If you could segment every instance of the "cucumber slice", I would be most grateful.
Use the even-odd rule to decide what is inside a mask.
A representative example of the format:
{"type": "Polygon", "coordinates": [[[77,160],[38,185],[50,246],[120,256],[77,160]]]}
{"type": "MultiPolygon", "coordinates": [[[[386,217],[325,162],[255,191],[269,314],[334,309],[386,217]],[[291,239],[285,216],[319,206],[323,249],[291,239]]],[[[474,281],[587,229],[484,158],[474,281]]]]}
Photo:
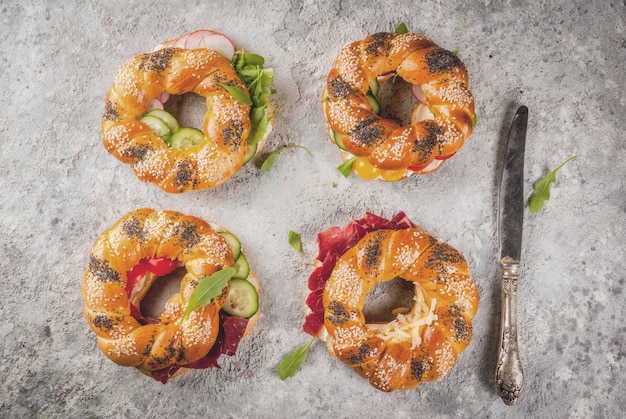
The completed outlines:
{"type": "Polygon", "coordinates": [[[149,115],[145,115],[139,120],[149,126],[153,133],[162,139],[166,142],[171,138],[171,131],[169,127],[160,119],[154,116],[149,115]]]}
{"type": "Polygon", "coordinates": [[[258,310],[258,296],[254,285],[245,279],[231,279],[231,286],[228,298],[223,308],[227,314],[238,317],[249,318],[255,314],[258,310]]]}
{"type": "Polygon", "coordinates": [[[249,264],[245,256],[242,252],[234,263],[233,267],[236,271],[232,278],[244,279],[248,277],[250,270],[249,264]]]}
{"type": "Polygon", "coordinates": [[[377,78],[373,78],[369,83],[369,91],[372,95],[376,97],[378,95],[379,89],[379,83],[377,78]]]}
{"type": "Polygon", "coordinates": [[[343,150],[346,150],[342,140],[342,134],[339,133],[333,130],[333,133],[334,141],[339,148],[343,150]]]}
{"type": "Polygon", "coordinates": [[[180,129],[179,123],[175,117],[170,113],[164,110],[160,109],[152,109],[143,116],[153,116],[159,119],[165,123],[169,128],[172,133],[174,133],[180,129]]]}
{"type": "Polygon", "coordinates": [[[226,240],[229,244],[232,250],[233,255],[233,259],[236,261],[239,257],[241,253],[241,244],[239,240],[236,236],[231,233],[227,232],[221,232],[218,234],[221,234],[226,240]]]}
{"type": "Polygon", "coordinates": [[[252,159],[256,154],[257,149],[258,147],[258,143],[253,143],[255,144],[248,144],[248,148],[245,157],[244,155],[244,160],[242,165],[244,165],[252,159]]]}
{"type": "Polygon", "coordinates": [[[183,128],[174,133],[170,138],[170,146],[175,148],[179,148],[183,150],[187,149],[193,146],[200,144],[205,138],[203,132],[195,128],[186,127],[188,128],[183,128]]]}
{"type": "Polygon", "coordinates": [[[376,98],[371,94],[369,92],[366,96],[371,105],[371,109],[374,114],[379,115],[380,111],[380,105],[376,98]]]}

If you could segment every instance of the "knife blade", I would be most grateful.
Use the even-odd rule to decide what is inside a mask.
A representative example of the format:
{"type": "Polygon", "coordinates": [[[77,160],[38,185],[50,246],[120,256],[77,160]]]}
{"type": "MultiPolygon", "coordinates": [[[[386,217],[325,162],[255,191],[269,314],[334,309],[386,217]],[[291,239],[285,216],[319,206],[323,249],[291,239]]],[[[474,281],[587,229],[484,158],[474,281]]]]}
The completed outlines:
{"type": "Polygon", "coordinates": [[[524,174],[524,154],[528,116],[528,108],[520,105],[514,117],[508,134],[504,165],[502,171],[499,194],[498,223],[498,231],[500,242],[501,290],[501,310],[500,337],[495,378],[495,384],[497,393],[507,405],[514,405],[520,396],[524,385],[523,371],[519,355],[517,337],[517,288],[521,258],[524,208],[523,178],[524,174]]]}

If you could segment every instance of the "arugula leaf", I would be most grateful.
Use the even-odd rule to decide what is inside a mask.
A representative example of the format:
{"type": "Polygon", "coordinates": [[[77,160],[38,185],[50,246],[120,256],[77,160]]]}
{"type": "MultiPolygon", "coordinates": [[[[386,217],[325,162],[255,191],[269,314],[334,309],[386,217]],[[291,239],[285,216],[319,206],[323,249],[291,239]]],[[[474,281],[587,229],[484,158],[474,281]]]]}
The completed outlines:
{"type": "Polygon", "coordinates": [[[534,190],[529,199],[529,209],[531,213],[537,213],[543,206],[546,200],[550,200],[550,186],[556,179],[556,173],[566,164],[570,161],[576,158],[576,156],[572,156],[543,178],[539,179],[534,185],[534,190]]]}
{"type": "Polygon", "coordinates": [[[244,90],[240,88],[235,86],[227,85],[223,83],[218,82],[217,84],[221,86],[225,89],[237,100],[249,106],[252,106],[252,102],[244,90]]]}
{"type": "Polygon", "coordinates": [[[300,253],[302,252],[301,245],[301,238],[299,234],[295,232],[290,230],[288,234],[288,241],[290,245],[296,252],[300,253]]]}
{"type": "Polygon", "coordinates": [[[306,147],[297,145],[292,145],[288,146],[285,146],[276,150],[268,155],[266,159],[263,162],[260,168],[261,172],[268,171],[273,165],[276,159],[280,153],[288,149],[295,148],[300,148],[306,150],[311,156],[312,154],[306,147]]]}
{"type": "Polygon", "coordinates": [[[293,376],[299,369],[307,354],[312,344],[316,339],[312,338],[309,342],[302,346],[298,348],[294,351],[285,357],[282,362],[278,365],[277,372],[279,376],[283,381],[289,377],[293,376]]]}
{"type": "Polygon", "coordinates": [[[354,156],[347,160],[343,163],[337,168],[345,178],[348,178],[352,170],[352,167],[357,159],[356,156],[354,156]]]}
{"type": "Polygon", "coordinates": [[[237,271],[231,267],[216,272],[210,276],[204,277],[198,284],[190,296],[188,302],[188,304],[180,320],[181,324],[189,314],[195,310],[209,304],[214,298],[220,295],[228,284],[228,282],[237,271]]]}
{"type": "Polygon", "coordinates": [[[407,25],[403,22],[401,22],[395,29],[394,33],[398,35],[404,34],[409,32],[407,25]]]}

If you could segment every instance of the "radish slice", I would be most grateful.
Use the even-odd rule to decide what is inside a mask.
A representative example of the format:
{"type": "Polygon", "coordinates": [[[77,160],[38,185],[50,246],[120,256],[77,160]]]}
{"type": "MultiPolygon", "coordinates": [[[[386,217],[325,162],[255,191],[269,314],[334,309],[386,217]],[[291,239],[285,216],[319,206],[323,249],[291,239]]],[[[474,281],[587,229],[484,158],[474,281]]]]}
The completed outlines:
{"type": "Polygon", "coordinates": [[[231,39],[221,33],[209,30],[197,30],[187,35],[187,37],[184,48],[189,49],[198,49],[203,48],[215,50],[227,59],[231,61],[235,53],[235,46],[231,39]]]}
{"type": "Polygon", "coordinates": [[[165,48],[184,48],[188,37],[190,36],[189,32],[188,34],[183,35],[180,37],[166,41],[156,46],[153,51],[156,51],[165,48]]]}
{"type": "Polygon", "coordinates": [[[189,33],[184,35],[174,40],[173,45],[172,43],[171,47],[180,48],[185,48],[186,43],[191,34],[189,33]]]}
{"type": "Polygon", "coordinates": [[[419,172],[422,174],[430,173],[436,170],[442,165],[444,161],[442,160],[437,160],[435,159],[428,165],[419,172]]]}
{"type": "Polygon", "coordinates": [[[446,160],[450,158],[456,154],[456,152],[449,155],[445,156],[439,156],[435,157],[435,159],[440,160],[446,160]]]}
{"type": "Polygon", "coordinates": [[[407,169],[408,170],[412,172],[419,172],[425,168],[427,166],[408,166],[407,169]]]}
{"type": "Polygon", "coordinates": [[[383,83],[387,81],[392,77],[394,76],[395,72],[396,71],[391,71],[383,73],[377,77],[377,79],[379,83],[383,83]]]}
{"type": "Polygon", "coordinates": [[[418,104],[414,110],[411,116],[411,124],[414,125],[423,120],[433,120],[434,116],[427,106],[422,104],[418,104]]]}
{"type": "Polygon", "coordinates": [[[147,107],[146,112],[155,109],[162,109],[163,111],[164,107],[163,102],[161,102],[158,98],[154,98],[156,99],[153,99],[149,102],[147,107]]]}
{"type": "Polygon", "coordinates": [[[411,91],[413,95],[418,102],[422,104],[427,104],[427,100],[425,95],[421,87],[421,85],[412,85],[411,91]]]}
{"type": "Polygon", "coordinates": [[[166,91],[164,91],[155,98],[160,101],[163,104],[167,102],[170,96],[170,94],[166,91]]]}
{"type": "Polygon", "coordinates": [[[425,174],[430,173],[436,170],[443,164],[443,160],[439,160],[435,159],[436,160],[430,161],[432,162],[425,166],[410,166],[406,169],[411,173],[408,174],[425,174]]]}
{"type": "Polygon", "coordinates": [[[184,48],[191,49],[196,49],[205,48],[206,37],[207,38],[215,35],[219,35],[221,33],[211,30],[201,29],[203,30],[197,30],[188,34],[187,40],[184,48]]]}
{"type": "Polygon", "coordinates": [[[215,50],[230,61],[235,56],[235,46],[231,39],[222,33],[210,30],[203,29],[188,33],[178,38],[170,40],[158,45],[154,50],[155,51],[168,47],[188,49],[199,49],[203,48],[215,50]]]}

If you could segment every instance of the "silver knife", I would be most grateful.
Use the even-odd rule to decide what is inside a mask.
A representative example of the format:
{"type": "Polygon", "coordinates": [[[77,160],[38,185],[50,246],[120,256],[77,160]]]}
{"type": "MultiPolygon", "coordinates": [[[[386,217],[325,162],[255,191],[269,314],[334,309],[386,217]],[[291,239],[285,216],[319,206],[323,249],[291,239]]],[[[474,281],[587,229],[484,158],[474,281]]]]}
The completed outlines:
{"type": "Polygon", "coordinates": [[[514,405],[520,396],[523,388],[524,382],[523,372],[518,350],[517,333],[517,287],[521,257],[524,205],[523,181],[524,177],[524,153],[528,116],[528,110],[527,106],[520,106],[513,119],[508,136],[499,194],[498,229],[501,248],[500,262],[502,278],[501,285],[501,312],[500,339],[495,377],[495,384],[497,392],[507,405],[514,405]]]}

